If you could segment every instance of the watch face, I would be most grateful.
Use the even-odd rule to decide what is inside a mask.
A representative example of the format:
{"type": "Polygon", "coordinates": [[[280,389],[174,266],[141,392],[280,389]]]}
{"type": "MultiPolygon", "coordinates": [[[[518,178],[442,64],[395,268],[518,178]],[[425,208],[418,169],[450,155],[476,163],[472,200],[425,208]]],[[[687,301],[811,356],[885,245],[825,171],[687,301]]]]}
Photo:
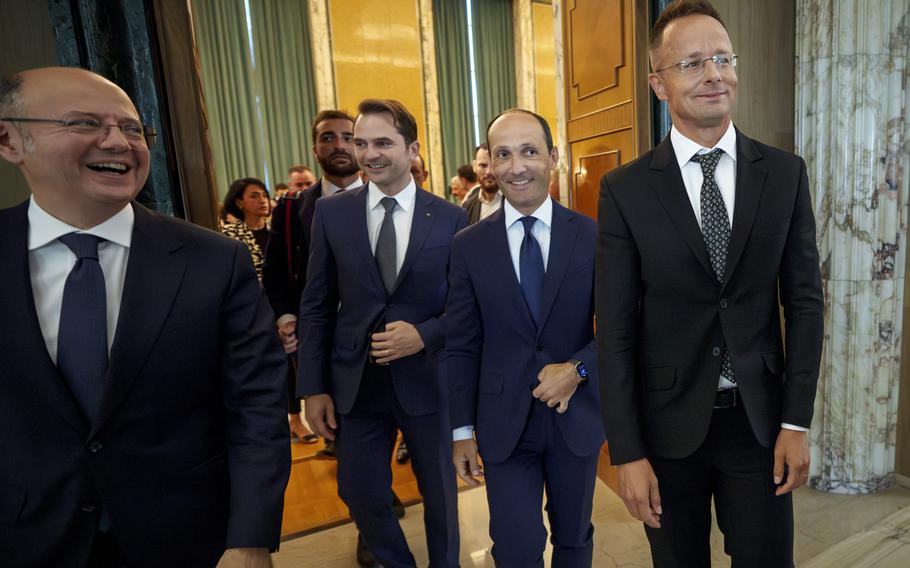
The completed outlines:
{"type": "Polygon", "coordinates": [[[586,379],[588,378],[588,372],[585,365],[583,363],[579,362],[576,366],[576,371],[581,378],[586,379]]]}

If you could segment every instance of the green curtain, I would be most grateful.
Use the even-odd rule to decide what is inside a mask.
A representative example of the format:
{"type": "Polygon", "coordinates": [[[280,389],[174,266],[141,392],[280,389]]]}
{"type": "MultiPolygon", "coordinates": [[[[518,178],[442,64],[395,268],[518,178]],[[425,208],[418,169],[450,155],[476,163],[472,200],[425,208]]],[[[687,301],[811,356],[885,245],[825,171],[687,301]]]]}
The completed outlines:
{"type": "MultiPolygon", "coordinates": [[[[434,0],[432,4],[436,50],[436,57],[441,123],[445,181],[457,174],[457,167],[472,160],[474,148],[472,106],[470,92],[470,70],[467,19],[465,0],[434,0]]],[[[446,193],[450,193],[447,182],[446,193]]]]}
{"type": "Polygon", "coordinates": [[[318,110],[314,86],[314,75],[309,28],[308,2],[301,0],[251,0],[250,4],[255,62],[255,74],[259,87],[265,158],[264,163],[265,176],[273,184],[286,181],[286,172],[291,165],[312,163],[311,124],[318,110]]]}
{"type": "Polygon", "coordinates": [[[499,113],[509,108],[515,107],[517,103],[512,0],[472,0],[475,59],[478,94],[478,113],[482,140],[489,121],[499,113]]]}
{"type": "Polygon", "coordinates": [[[233,180],[244,177],[262,175],[261,165],[263,160],[262,148],[257,139],[259,128],[244,4],[243,0],[193,0],[193,5],[197,44],[201,61],[201,71],[218,194],[223,196],[233,180]]]}

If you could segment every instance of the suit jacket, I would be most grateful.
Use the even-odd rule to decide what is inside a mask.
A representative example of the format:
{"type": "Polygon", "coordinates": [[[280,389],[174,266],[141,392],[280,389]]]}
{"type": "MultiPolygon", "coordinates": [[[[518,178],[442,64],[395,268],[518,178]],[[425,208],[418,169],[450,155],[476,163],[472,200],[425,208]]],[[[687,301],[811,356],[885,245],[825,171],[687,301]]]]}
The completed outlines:
{"type": "Polygon", "coordinates": [[[556,421],[570,451],[582,457],[598,451],[604,441],[596,363],[593,321],[594,249],[596,230],[594,221],[554,202],[548,263],[545,277],[542,306],[544,324],[538,329],[524,300],[509,252],[503,209],[458,234],[453,242],[446,324],[447,334],[445,372],[451,386],[450,400],[452,428],[474,424],[481,456],[490,463],[502,462],[512,453],[524,429],[539,371],[547,364],[577,359],[585,363],[590,372],[588,380],[580,385],[571,399],[568,412],[557,416],[556,421]]]}
{"type": "Polygon", "coordinates": [[[697,449],[707,434],[720,371],[722,349],[726,341],[734,365],[737,384],[755,436],[767,448],[774,442],[782,422],[810,427],[823,337],[823,306],[813,212],[811,207],[805,163],[797,156],[754,141],[737,131],[735,206],[723,280],[717,282],[669,137],[651,152],[603,177],[600,190],[597,283],[598,350],[603,389],[604,415],[613,464],[625,463],[651,455],[669,458],[685,457],[697,449]],[[782,339],[779,316],[782,305],[786,324],[786,342],[782,339]]]}
{"type": "Polygon", "coordinates": [[[310,233],[316,201],[321,197],[321,180],[312,186],[291,196],[280,199],[273,212],[272,218],[262,271],[262,281],[276,317],[286,314],[297,314],[301,295],[305,284],[310,242],[310,233]]]}
{"type": "Polygon", "coordinates": [[[444,333],[440,317],[444,313],[450,244],[455,233],[466,225],[466,215],[461,208],[418,188],[407,251],[393,293],[387,293],[374,258],[369,240],[366,208],[368,189],[367,185],[317,201],[314,217],[307,284],[301,301],[298,325],[303,331],[299,348],[298,395],[331,394],[337,411],[346,415],[353,407],[368,354],[372,334],[386,322],[401,320],[414,324],[425,345],[423,351],[390,363],[396,396],[406,413],[413,415],[429,414],[439,409],[442,391],[435,358],[444,345],[444,333]]]}
{"type": "Polygon", "coordinates": [[[114,337],[99,420],[90,424],[49,356],[37,318],[30,281],[27,245],[27,203],[0,212],[0,249],[6,268],[0,272],[0,404],[0,446],[6,459],[0,461],[0,557],[9,566],[84,566],[102,507],[130,566],[213,566],[226,547],[278,547],[283,499],[290,468],[289,439],[286,415],[286,361],[274,331],[273,317],[255,275],[249,253],[242,244],[201,228],[154,213],[134,203],[135,223],[117,329],[114,337]]]}

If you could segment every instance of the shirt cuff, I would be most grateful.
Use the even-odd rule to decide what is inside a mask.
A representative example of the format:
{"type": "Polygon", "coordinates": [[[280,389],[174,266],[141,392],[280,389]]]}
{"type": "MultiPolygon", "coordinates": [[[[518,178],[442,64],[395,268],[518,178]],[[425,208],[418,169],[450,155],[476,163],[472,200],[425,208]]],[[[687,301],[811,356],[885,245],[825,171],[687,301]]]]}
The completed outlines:
{"type": "Polygon", "coordinates": [[[807,432],[810,430],[807,428],[787,423],[782,423],[781,425],[782,429],[786,429],[795,431],[800,432],[807,432]]]}
{"type": "Polygon", "coordinates": [[[453,429],[453,441],[458,441],[472,439],[474,428],[472,424],[465,426],[453,429]]]}
{"type": "Polygon", "coordinates": [[[281,326],[292,321],[295,322],[298,320],[297,316],[293,314],[287,313],[279,317],[276,321],[276,326],[281,326]]]}

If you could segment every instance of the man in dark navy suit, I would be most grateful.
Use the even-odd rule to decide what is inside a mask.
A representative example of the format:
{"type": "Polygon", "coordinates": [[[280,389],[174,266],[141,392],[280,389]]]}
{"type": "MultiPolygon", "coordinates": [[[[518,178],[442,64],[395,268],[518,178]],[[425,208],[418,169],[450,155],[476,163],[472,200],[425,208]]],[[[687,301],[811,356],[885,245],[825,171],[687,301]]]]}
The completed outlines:
{"type": "Polygon", "coordinates": [[[339,495],[345,501],[369,548],[384,567],[416,565],[388,499],[391,482],[390,461],[397,428],[407,437],[412,463],[424,504],[427,543],[431,566],[458,566],[459,545],[455,478],[448,449],[450,434],[444,389],[436,360],[444,345],[443,315],[447,285],[446,277],[452,236],[468,222],[463,210],[417,187],[408,169],[418,150],[416,124],[412,115],[397,101],[369,99],[361,102],[354,132],[356,162],[371,180],[366,186],[318,201],[313,218],[311,256],[299,314],[300,337],[298,395],[306,397],[305,416],[318,434],[337,441],[339,495]]]}
{"type": "Polygon", "coordinates": [[[272,313],[258,283],[247,248],[210,231],[150,211],[132,201],[148,178],[150,135],[124,91],[98,75],[76,68],[45,68],[0,79],[0,156],[20,168],[33,194],[29,201],[0,213],[0,250],[5,262],[0,281],[0,447],[5,457],[0,464],[0,558],[5,566],[111,567],[116,566],[269,567],[269,549],[277,549],[290,462],[284,378],[286,363],[275,333],[272,313]]]}
{"type": "Polygon", "coordinates": [[[454,431],[454,463],[458,476],[471,485],[479,483],[478,450],[484,461],[494,558],[498,567],[542,567],[547,534],[540,515],[543,492],[552,533],[554,567],[591,567],[593,546],[591,516],[598,452],[604,440],[596,372],[593,320],[594,248],[596,229],[593,220],[563,207],[548,196],[550,173],[558,161],[547,121],[532,112],[516,109],[501,114],[490,123],[487,134],[493,173],[506,198],[503,208],[457,235],[453,243],[446,317],[447,341],[444,371],[451,385],[451,418],[454,431]]]}

